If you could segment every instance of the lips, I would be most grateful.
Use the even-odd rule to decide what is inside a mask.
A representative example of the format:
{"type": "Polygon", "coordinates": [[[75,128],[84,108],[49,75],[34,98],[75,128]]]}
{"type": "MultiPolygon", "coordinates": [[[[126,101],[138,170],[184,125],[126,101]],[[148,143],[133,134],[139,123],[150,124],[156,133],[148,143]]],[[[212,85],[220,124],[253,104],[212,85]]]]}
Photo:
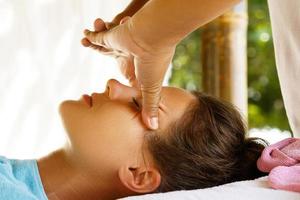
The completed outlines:
{"type": "Polygon", "coordinates": [[[92,106],[92,97],[88,95],[84,94],[86,95],[83,95],[82,97],[85,103],[86,102],[91,108],[92,106]]]}

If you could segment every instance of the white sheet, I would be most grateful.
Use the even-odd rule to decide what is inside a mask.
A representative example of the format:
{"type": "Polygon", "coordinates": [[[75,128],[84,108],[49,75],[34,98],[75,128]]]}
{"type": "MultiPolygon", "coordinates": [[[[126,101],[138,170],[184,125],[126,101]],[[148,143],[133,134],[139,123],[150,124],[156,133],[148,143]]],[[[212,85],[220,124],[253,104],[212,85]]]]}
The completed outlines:
{"type": "MultiPolygon", "coordinates": [[[[58,106],[65,99],[79,99],[82,94],[90,94],[94,92],[104,92],[107,79],[114,78],[123,83],[127,83],[126,79],[122,76],[114,59],[85,48],[80,44],[83,34],[83,29],[92,27],[94,19],[100,17],[107,21],[126,7],[131,0],[39,0],[24,1],[20,0],[0,0],[0,119],[1,124],[0,154],[12,158],[34,158],[42,156],[59,147],[65,143],[64,130],[58,112],[58,106]]],[[[171,68],[170,67],[165,80],[165,86],[169,77],[171,68]]]]}
{"type": "Polygon", "coordinates": [[[122,10],[130,0],[68,0],[64,1],[58,0],[32,0],[28,1],[18,0],[0,0],[0,94],[0,119],[1,125],[0,154],[13,158],[33,158],[42,156],[64,144],[64,132],[58,112],[58,106],[65,99],[79,99],[81,95],[104,91],[106,82],[110,78],[115,78],[126,84],[126,80],[121,76],[116,65],[115,60],[85,48],[80,44],[83,28],[91,28],[95,18],[100,17],[109,21],[114,15],[122,10]]]}
{"type": "Polygon", "coordinates": [[[267,177],[263,177],[255,180],[245,181],[236,182],[210,188],[196,190],[186,191],[178,191],[172,192],[147,195],[124,198],[121,200],[186,200],[208,200],[206,199],[215,200],[300,200],[300,193],[291,192],[279,190],[275,190],[268,187],[267,181],[267,177]]]}

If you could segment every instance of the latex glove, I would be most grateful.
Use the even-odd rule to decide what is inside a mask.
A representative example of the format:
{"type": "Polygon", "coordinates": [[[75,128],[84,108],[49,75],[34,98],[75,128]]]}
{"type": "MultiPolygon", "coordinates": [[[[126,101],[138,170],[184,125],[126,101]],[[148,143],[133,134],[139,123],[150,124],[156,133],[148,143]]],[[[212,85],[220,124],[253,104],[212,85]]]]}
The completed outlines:
{"type": "MultiPolygon", "coordinates": [[[[131,79],[137,79],[133,81],[141,91],[142,97],[142,118],[147,127],[153,129],[158,129],[158,114],[160,98],[160,94],[163,80],[168,67],[173,57],[175,49],[175,46],[165,46],[158,44],[150,44],[143,41],[143,35],[139,34],[139,36],[134,30],[130,17],[121,20],[121,24],[111,29],[99,32],[98,30],[94,31],[85,30],[84,33],[88,42],[93,44],[102,53],[115,56],[117,59],[121,57],[124,58],[125,68],[129,69],[134,69],[134,77],[131,73],[131,79]]],[[[104,21],[101,26],[105,27],[104,21]]]]}

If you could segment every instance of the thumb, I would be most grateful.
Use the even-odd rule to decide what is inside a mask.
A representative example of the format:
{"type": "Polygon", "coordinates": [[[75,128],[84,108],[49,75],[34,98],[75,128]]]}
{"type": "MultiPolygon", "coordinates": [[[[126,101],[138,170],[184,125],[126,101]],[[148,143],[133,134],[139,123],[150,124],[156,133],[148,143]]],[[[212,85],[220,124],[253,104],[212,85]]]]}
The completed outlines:
{"type": "Polygon", "coordinates": [[[105,32],[93,32],[89,30],[85,29],[87,30],[84,30],[84,34],[85,36],[91,43],[102,46],[106,46],[105,41],[104,43],[104,38],[105,32]]]}
{"type": "Polygon", "coordinates": [[[147,127],[154,130],[159,128],[158,114],[159,108],[160,98],[161,88],[161,84],[160,84],[153,87],[147,88],[141,86],[141,89],[143,100],[142,118],[145,125],[146,123],[147,127]]]}

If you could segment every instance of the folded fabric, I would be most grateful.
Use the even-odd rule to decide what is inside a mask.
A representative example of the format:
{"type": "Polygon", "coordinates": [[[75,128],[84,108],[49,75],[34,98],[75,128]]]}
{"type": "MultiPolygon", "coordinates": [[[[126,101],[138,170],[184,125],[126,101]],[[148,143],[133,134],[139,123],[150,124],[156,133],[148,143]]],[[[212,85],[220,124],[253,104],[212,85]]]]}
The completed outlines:
{"type": "Polygon", "coordinates": [[[268,177],[268,182],[271,187],[277,189],[287,190],[289,191],[300,192],[300,166],[295,166],[287,167],[283,166],[279,166],[277,167],[276,167],[272,170],[271,171],[268,177]]]}
{"type": "Polygon", "coordinates": [[[287,190],[291,191],[300,192],[300,138],[288,138],[269,146],[264,149],[262,153],[260,158],[258,159],[257,164],[258,169],[264,172],[270,172],[268,178],[269,185],[273,188],[287,190]]]}

